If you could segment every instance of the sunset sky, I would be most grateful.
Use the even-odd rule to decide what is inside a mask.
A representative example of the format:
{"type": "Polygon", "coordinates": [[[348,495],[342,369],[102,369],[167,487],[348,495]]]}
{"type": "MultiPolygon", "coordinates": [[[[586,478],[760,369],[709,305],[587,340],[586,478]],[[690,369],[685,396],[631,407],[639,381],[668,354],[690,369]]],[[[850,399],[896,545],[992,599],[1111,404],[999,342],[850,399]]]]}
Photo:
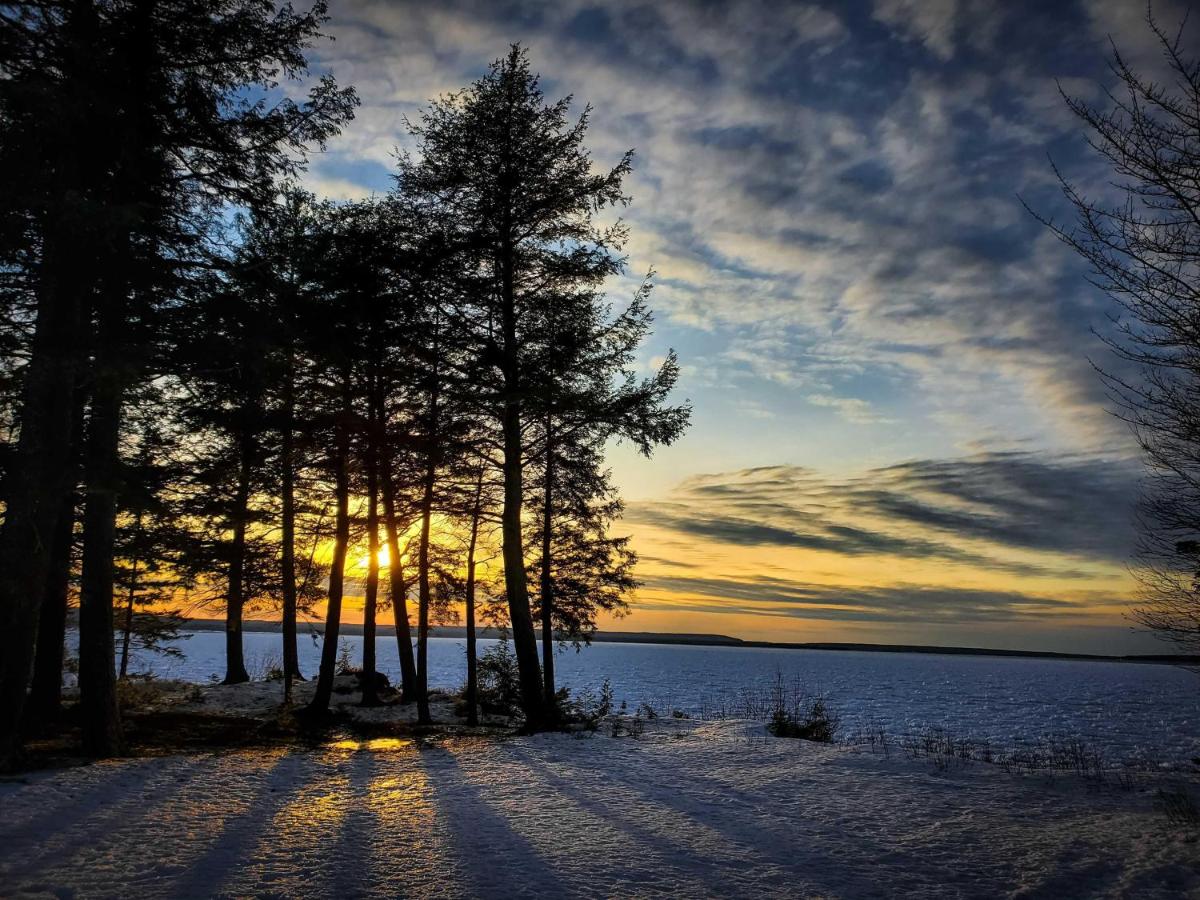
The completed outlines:
{"type": "MultiPolygon", "coordinates": [[[[1139,0],[1074,3],[886,0],[850,3],[443,3],[436,5],[340,0],[316,66],[357,87],[364,102],[356,120],[312,165],[308,186],[335,199],[386,191],[406,126],[429,98],[466,85],[514,41],[528,47],[549,98],[570,94],[596,108],[588,143],[599,166],[636,147],[628,278],[610,286],[614,302],[627,297],[645,270],[655,269],[657,325],[644,365],[674,346],[684,367],[678,396],[694,404],[694,425],[682,441],[648,461],[619,446],[610,454],[645,583],[622,630],[721,632],[755,639],[874,641],[1115,652],[1165,650],[1121,617],[1133,585],[1126,568],[1135,537],[1131,519],[1140,466],[1131,437],[1109,413],[1093,364],[1115,365],[1096,335],[1109,329],[1110,303],[1086,283],[1082,265],[1021,207],[1021,198],[1046,215],[1065,216],[1048,157],[1088,191],[1105,191],[1105,171],[1091,157],[1057,90],[1099,100],[1110,34],[1135,65],[1156,65],[1139,0]]],[[[1156,16],[1175,24],[1183,6],[1156,1],[1156,16]]]]}

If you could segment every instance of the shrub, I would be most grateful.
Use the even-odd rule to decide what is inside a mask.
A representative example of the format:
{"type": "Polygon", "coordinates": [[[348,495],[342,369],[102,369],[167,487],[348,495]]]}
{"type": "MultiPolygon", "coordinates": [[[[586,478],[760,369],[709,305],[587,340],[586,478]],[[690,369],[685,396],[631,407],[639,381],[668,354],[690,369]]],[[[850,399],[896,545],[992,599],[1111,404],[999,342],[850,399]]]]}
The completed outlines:
{"type": "Polygon", "coordinates": [[[833,742],[840,723],[837,715],[830,711],[822,699],[815,699],[800,716],[780,705],[773,712],[767,724],[768,731],[774,736],[801,739],[818,742],[833,742]]]}
{"type": "Polygon", "coordinates": [[[117,681],[117,694],[120,705],[125,708],[138,708],[152,705],[162,698],[163,688],[156,684],[151,675],[131,676],[117,681]]]}
{"type": "Polygon", "coordinates": [[[501,641],[481,655],[478,662],[479,703],[482,709],[486,712],[512,716],[520,710],[520,689],[519,670],[516,657],[507,641],[501,641]]]}
{"type": "Polygon", "coordinates": [[[589,689],[584,689],[573,697],[565,686],[558,693],[557,702],[558,711],[564,726],[581,725],[592,732],[598,729],[601,722],[612,715],[614,696],[610,680],[606,678],[602,685],[598,696],[589,689]]]}
{"type": "Polygon", "coordinates": [[[596,711],[598,718],[605,718],[612,714],[613,710],[613,706],[614,694],[610,680],[606,677],[603,682],[601,687],[600,696],[596,711]]]}
{"type": "Polygon", "coordinates": [[[355,666],[352,659],[350,648],[348,643],[344,639],[339,642],[339,652],[334,672],[338,675],[355,675],[360,673],[361,669],[355,666]]]}
{"type": "Polygon", "coordinates": [[[1166,817],[1169,823],[1175,826],[1190,828],[1200,828],[1200,810],[1186,785],[1182,784],[1176,784],[1156,790],[1155,805],[1166,817]]]}
{"type": "Polygon", "coordinates": [[[281,681],[283,677],[282,662],[280,655],[270,650],[251,655],[247,660],[247,671],[252,681],[281,681]]]}

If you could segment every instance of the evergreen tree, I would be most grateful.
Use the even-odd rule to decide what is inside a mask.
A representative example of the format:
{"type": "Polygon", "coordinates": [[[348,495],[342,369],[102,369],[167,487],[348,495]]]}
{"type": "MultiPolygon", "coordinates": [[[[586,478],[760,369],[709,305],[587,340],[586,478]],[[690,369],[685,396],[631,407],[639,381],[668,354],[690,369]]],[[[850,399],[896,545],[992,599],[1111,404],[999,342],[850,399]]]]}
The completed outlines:
{"type": "Polygon", "coordinates": [[[611,171],[595,174],[583,143],[588,123],[588,110],[573,124],[568,118],[569,100],[546,104],[525,52],[517,46],[469,89],[434,102],[414,130],[420,149],[419,162],[403,161],[398,182],[402,192],[448,216],[470,262],[478,264],[481,288],[474,297],[480,354],[494,368],[494,413],[502,439],[504,499],[502,517],[504,572],[514,646],[520,668],[523,705],[529,727],[538,728],[547,721],[525,566],[521,513],[524,500],[524,403],[537,384],[535,312],[544,301],[545,283],[595,285],[618,269],[609,246],[623,230],[599,228],[594,217],[601,208],[626,202],[621,184],[631,165],[629,153],[611,171]]]}

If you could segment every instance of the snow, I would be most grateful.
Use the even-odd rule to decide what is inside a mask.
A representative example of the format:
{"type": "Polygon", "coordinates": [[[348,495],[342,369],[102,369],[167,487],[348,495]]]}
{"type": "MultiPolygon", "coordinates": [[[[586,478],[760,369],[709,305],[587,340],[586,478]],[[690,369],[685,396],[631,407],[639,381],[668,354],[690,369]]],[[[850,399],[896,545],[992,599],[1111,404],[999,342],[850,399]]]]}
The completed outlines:
{"type": "Polygon", "coordinates": [[[798,896],[853,897],[1083,896],[1200,897],[1199,844],[1153,809],[1151,793],[1091,785],[1072,778],[1019,777],[982,764],[939,772],[926,760],[762,736],[762,727],[744,722],[656,721],[641,738],[558,734],[514,738],[344,739],[319,747],[288,747],[113,761],[0,782],[0,895],[15,897],[235,897],[798,896]]]}
{"type": "MultiPolygon", "coordinates": [[[[171,712],[248,718],[267,722],[280,714],[283,698],[282,681],[252,681],[233,685],[217,684],[198,685],[185,682],[156,679],[137,685],[136,708],[141,712],[171,712]]],[[[337,675],[328,708],[332,714],[364,723],[395,725],[414,725],[417,721],[417,704],[398,704],[393,690],[381,695],[382,705],[363,708],[357,677],[353,675],[337,675]]],[[[446,691],[431,689],[429,693],[430,713],[434,723],[442,725],[462,725],[462,720],[457,711],[458,697],[446,691]]],[[[316,680],[293,683],[293,707],[300,710],[315,694],[316,680]]],[[[481,714],[481,721],[486,725],[509,725],[507,720],[481,714]]]]}

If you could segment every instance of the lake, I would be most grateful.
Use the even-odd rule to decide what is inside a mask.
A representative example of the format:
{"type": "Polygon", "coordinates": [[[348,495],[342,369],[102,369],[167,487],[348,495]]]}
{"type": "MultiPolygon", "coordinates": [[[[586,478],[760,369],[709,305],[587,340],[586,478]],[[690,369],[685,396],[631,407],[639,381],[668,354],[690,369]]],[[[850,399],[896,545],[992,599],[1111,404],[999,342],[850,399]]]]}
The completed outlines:
{"type": "MultiPolygon", "coordinates": [[[[617,702],[625,701],[630,711],[647,702],[665,716],[674,708],[693,716],[712,710],[747,688],[770,683],[780,674],[788,684],[798,681],[808,693],[823,697],[841,716],[844,734],[878,726],[893,735],[912,734],[932,725],[957,736],[985,739],[1002,746],[1022,745],[1045,735],[1079,737],[1103,746],[1110,757],[1140,756],[1174,762],[1200,756],[1200,677],[1189,671],[1167,665],[1029,658],[709,646],[598,643],[577,653],[568,649],[557,660],[558,682],[574,690],[597,689],[606,677],[611,682],[617,702]]],[[[130,670],[199,682],[222,676],[224,669],[224,634],[197,631],[179,643],[184,659],[138,654],[130,670]]],[[[456,688],[465,680],[465,641],[453,638],[430,639],[430,686],[456,688]]],[[[248,669],[254,675],[279,662],[281,637],[277,634],[249,632],[244,635],[248,669]]],[[[400,681],[396,639],[389,634],[378,641],[379,668],[395,682],[400,681]]],[[[302,672],[310,677],[318,667],[320,645],[304,634],[299,643],[302,672]]],[[[342,638],[353,660],[361,661],[362,637],[342,638]]],[[[496,641],[480,640],[480,653],[496,641]]]]}

